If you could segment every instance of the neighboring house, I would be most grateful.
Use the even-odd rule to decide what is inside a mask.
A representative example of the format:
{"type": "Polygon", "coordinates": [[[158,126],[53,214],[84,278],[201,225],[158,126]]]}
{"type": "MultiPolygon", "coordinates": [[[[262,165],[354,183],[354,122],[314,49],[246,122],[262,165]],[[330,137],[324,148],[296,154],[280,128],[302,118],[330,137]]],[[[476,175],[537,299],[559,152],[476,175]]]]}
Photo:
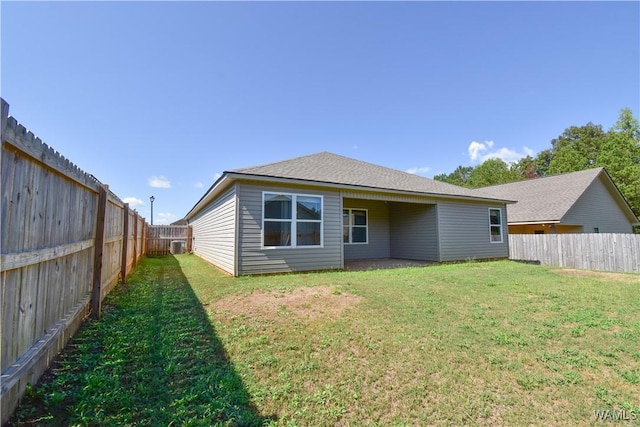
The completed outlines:
{"type": "Polygon", "coordinates": [[[309,270],[342,269],[346,260],[386,258],[438,261],[509,257],[505,200],[483,196],[472,190],[326,152],[322,152],[266,165],[224,172],[185,217],[193,229],[193,252],[233,276],[309,270]]]}
{"type": "Polygon", "coordinates": [[[595,168],[582,171],[521,181],[478,189],[485,196],[514,200],[518,203],[508,205],[507,211],[509,234],[592,233],[632,233],[632,225],[638,224],[638,219],[604,168],[595,168]]]}

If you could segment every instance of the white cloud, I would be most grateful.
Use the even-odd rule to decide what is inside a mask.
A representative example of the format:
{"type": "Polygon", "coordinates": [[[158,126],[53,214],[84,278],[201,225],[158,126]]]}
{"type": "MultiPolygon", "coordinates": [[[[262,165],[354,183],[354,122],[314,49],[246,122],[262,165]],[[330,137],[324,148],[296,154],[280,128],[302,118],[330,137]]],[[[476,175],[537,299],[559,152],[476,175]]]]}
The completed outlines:
{"type": "Polygon", "coordinates": [[[407,173],[419,175],[428,173],[431,169],[430,167],[414,167],[406,170],[407,173]]]}
{"type": "Polygon", "coordinates": [[[125,203],[127,203],[131,206],[129,207],[141,206],[145,204],[142,200],[135,197],[127,197],[123,199],[124,204],[125,203]]]}
{"type": "Polygon", "coordinates": [[[468,147],[468,152],[472,161],[476,160],[480,157],[480,153],[492,147],[493,145],[493,141],[486,141],[483,143],[479,143],[473,140],[468,147]]]}
{"type": "Polygon", "coordinates": [[[147,180],[150,187],[155,188],[172,188],[171,183],[166,177],[162,176],[152,176],[147,180]]]}
{"type": "Polygon", "coordinates": [[[488,159],[495,158],[501,159],[507,163],[515,162],[526,156],[535,154],[533,150],[525,146],[522,148],[522,152],[516,151],[516,150],[504,147],[494,149],[494,141],[486,141],[482,143],[472,141],[469,145],[468,150],[469,157],[473,161],[483,162],[488,159]]]}
{"type": "Polygon", "coordinates": [[[204,185],[201,181],[197,181],[194,185],[195,188],[200,188],[204,187],[204,185]]]}
{"type": "Polygon", "coordinates": [[[166,212],[162,212],[155,215],[154,216],[154,224],[156,225],[169,224],[179,219],[177,216],[171,213],[166,212]]]}

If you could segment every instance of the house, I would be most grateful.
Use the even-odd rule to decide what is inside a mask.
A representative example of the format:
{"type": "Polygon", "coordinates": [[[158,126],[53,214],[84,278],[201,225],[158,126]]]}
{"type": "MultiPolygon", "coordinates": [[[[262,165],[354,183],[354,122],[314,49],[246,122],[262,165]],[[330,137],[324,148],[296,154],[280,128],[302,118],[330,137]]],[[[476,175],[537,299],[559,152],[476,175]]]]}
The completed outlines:
{"type": "Polygon", "coordinates": [[[442,261],[509,257],[505,200],[479,195],[476,191],[326,152],[322,152],[264,165],[224,172],[185,217],[193,231],[193,252],[233,276],[241,275],[344,268],[345,260],[392,258],[429,261],[442,261]]]}
{"type": "Polygon", "coordinates": [[[507,210],[509,234],[586,233],[631,233],[633,225],[638,224],[638,219],[604,168],[594,168],[586,170],[492,186],[479,189],[481,193],[489,197],[509,199],[518,201],[508,206],[507,210]]]}

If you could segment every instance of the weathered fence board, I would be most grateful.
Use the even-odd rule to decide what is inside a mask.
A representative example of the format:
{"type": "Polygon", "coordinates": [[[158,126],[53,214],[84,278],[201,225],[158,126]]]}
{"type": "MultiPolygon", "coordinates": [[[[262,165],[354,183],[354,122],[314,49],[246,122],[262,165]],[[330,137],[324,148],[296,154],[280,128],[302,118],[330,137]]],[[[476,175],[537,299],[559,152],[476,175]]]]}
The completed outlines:
{"type": "Polygon", "coordinates": [[[8,117],[8,104],[2,99],[2,119],[0,160],[1,164],[0,270],[1,284],[0,343],[0,375],[1,423],[6,422],[29,382],[35,384],[52,360],[89,314],[99,315],[101,301],[110,290],[131,271],[146,252],[147,223],[91,175],[87,174],[42,142],[12,117],[8,117]]]}
{"type": "Polygon", "coordinates": [[[189,235],[189,226],[153,225],[154,226],[149,226],[148,255],[157,256],[162,256],[170,254],[172,242],[180,242],[182,250],[187,250],[187,242],[189,235]]]}
{"type": "Polygon", "coordinates": [[[520,260],[538,261],[542,264],[570,268],[619,272],[640,273],[640,234],[614,234],[610,233],[592,234],[509,234],[510,258],[520,260]]]}

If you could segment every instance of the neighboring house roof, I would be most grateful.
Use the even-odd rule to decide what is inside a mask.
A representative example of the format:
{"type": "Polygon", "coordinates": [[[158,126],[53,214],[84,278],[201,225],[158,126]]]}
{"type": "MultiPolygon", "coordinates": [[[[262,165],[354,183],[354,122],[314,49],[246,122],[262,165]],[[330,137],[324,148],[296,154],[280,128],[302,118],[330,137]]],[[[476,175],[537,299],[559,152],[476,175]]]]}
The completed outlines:
{"type": "Polygon", "coordinates": [[[412,174],[327,152],[321,152],[286,160],[257,166],[226,171],[213,185],[187,215],[186,218],[197,211],[204,201],[210,199],[215,189],[222,186],[225,181],[239,179],[294,182],[299,183],[317,184],[373,191],[407,192],[427,196],[432,196],[507,203],[513,201],[479,193],[476,189],[469,189],[412,174]]]}
{"type": "Polygon", "coordinates": [[[517,200],[518,203],[508,206],[508,220],[509,224],[524,223],[558,223],[595,180],[601,177],[615,199],[628,217],[632,218],[632,222],[638,221],[631,208],[617,188],[604,168],[596,168],[581,171],[533,179],[486,187],[477,190],[487,196],[517,200]]]}

